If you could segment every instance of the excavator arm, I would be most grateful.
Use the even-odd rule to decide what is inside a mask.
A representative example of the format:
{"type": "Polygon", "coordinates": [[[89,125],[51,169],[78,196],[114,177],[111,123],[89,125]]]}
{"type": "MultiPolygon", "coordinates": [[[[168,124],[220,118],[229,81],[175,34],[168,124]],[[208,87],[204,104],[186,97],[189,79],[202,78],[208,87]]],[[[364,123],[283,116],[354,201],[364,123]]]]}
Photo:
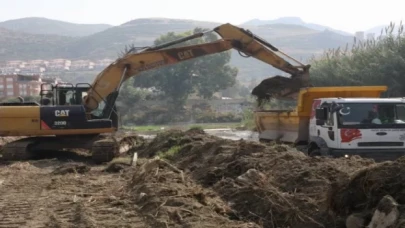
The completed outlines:
{"type": "Polygon", "coordinates": [[[96,78],[88,92],[88,97],[83,101],[88,112],[97,108],[100,102],[114,103],[118,95],[118,91],[122,84],[125,80],[142,72],[208,55],[223,52],[231,49],[235,49],[241,53],[248,57],[253,57],[273,66],[278,69],[291,74],[291,79],[283,77],[279,77],[271,78],[270,84],[275,85],[271,93],[267,90],[263,92],[260,96],[276,96],[288,96],[298,89],[284,89],[280,82],[281,81],[285,84],[289,84],[290,80],[294,80],[300,84],[305,86],[309,80],[308,72],[309,66],[306,66],[293,59],[300,66],[294,66],[276,54],[276,52],[288,57],[292,59],[267,42],[248,31],[229,24],[224,24],[213,29],[213,31],[220,35],[222,39],[208,43],[175,48],[169,48],[170,46],[203,36],[206,33],[200,33],[168,43],[154,47],[148,48],[139,53],[129,53],[118,59],[101,72],[96,78]]]}
{"type": "Polygon", "coordinates": [[[134,54],[128,54],[111,64],[98,75],[92,85],[85,100],[85,107],[90,111],[96,109],[101,101],[106,101],[107,97],[114,101],[118,95],[118,91],[123,82],[133,76],[137,75],[142,72],[165,66],[174,64],[211,54],[218,53],[229,50],[233,48],[232,41],[226,40],[220,40],[214,42],[189,46],[159,50],[152,50],[134,54]]]}
{"type": "Polygon", "coordinates": [[[277,76],[265,79],[252,90],[252,94],[258,98],[259,106],[262,102],[271,98],[296,99],[299,92],[302,87],[307,87],[311,86],[309,82],[309,73],[310,65],[305,65],[292,57],[280,51],[280,50],[261,38],[249,31],[232,25],[228,23],[217,27],[213,30],[217,33],[224,39],[235,39],[239,41],[240,46],[233,47],[244,57],[253,57],[273,66],[274,67],[291,75],[292,77],[288,78],[281,76],[277,76]],[[294,66],[280,56],[293,60],[299,66],[294,66]]]}
{"type": "Polygon", "coordinates": [[[303,64],[291,57],[284,53],[280,51],[275,47],[266,41],[252,33],[242,28],[239,28],[230,24],[225,24],[215,28],[214,31],[218,34],[224,39],[231,39],[238,40],[239,46],[233,47],[240,52],[244,53],[246,57],[253,57],[273,66],[278,69],[287,73],[291,74],[292,78],[298,77],[308,73],[309,66],[303,64]],[[276,53],[284,56],[296,62],[300,66],[294,66],[288,62],[278,55],[276,53]]]}

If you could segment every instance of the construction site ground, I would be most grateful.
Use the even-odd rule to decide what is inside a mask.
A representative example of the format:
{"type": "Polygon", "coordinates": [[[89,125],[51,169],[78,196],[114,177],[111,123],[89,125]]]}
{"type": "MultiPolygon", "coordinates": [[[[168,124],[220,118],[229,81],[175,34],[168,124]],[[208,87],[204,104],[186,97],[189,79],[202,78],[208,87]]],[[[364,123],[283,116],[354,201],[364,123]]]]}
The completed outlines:
{"type": "Polygon", "coordinates": [[[90,155],[85,151],[66,151],[42,154],[34,160],[15,162],[0,162],[0,227],[176,227],[272,227],[284,228],[335,227],[357,227],[349,224],[355,217],[368,224],[381,199],[388,195],[392,197],[399,212],[394,227],[402,227],[402,206],[405,202],[405,193],[403,189],[405,165],[404,159],[381,163],[359,157],[341,158],[309,157],[303,153],[284,145],[267,145],[257,142],[245,140],[231,140],[217,137],[196,129],[187,131],[172,130],[161,133],[150,140],[139,141],[137,146],[127,154],[107,164],[97,165],[92,163],[90,155]],[[130,165],[134,152],[138,155],[137,163],[130,165]]]}

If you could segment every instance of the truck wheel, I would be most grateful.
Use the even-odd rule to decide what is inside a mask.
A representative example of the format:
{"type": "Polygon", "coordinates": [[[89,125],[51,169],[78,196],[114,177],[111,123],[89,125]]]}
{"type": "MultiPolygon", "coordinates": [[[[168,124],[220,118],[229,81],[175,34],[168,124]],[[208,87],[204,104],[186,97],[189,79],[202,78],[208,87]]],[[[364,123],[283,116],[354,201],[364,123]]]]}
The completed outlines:
{"type": "Polygon", "coordinates": [[[315,148],[317,149],[310,150],[308,153],[309,156],[312,157],[317,156],[321,156],[321,153],[319,148],[315,148]]]}

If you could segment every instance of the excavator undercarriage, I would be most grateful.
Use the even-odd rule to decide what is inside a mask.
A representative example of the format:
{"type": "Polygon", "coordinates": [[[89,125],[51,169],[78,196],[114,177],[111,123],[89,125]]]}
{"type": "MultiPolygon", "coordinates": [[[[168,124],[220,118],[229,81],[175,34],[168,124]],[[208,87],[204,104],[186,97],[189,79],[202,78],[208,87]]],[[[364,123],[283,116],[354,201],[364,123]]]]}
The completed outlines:
{"type": "Polygon", "coordinates": [[[126,153],[132,148],[136,146],[138,141],[138,137],[129,135],[121,134],[122,135],[99,134],[101,135],[96,135],[65,137],[52,136],[32,137],[21,138],[14,141],[10,142],[3,146],[2,151],[1,149],[2,160],[7,161],[17,161],[34,159],[37,156],[44,152],[50,151],[54,151],[56,152],[61,150],[78,149],[90,151],[92,159],[95,163],[109,162],[114,158],[126,153]]]}

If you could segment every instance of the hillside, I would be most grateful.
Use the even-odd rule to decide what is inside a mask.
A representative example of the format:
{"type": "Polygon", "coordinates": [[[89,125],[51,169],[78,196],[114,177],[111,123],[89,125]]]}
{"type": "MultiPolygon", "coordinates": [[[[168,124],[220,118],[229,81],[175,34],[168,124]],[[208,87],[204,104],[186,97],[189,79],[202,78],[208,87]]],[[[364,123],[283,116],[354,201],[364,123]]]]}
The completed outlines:
{"type": "Polygon", "coordinates": [[[248,21],[241,24],[243,26],[256,26],[274,24],[283,24],[300,25],[311,29],[320,31],[329,30],[339,34],[348,36],[353,35],[347,32],[334,29],[330,27],[322,25],[311,23],[304,22],[301,18],[297,17],[283,17],[273,20],[267,20],[253,19],[248,21]]]}
{"type": "MultiPolygon", "coordinates": [[[[139,47],[152,45],[154,40],[162,34],[169,32],[183,32],[197,27],[213,28],[220,23],[186,20],[154,18],[154,19],[140,19],[131,21],[119,26],[114,27],[93,35],[78,40],[68,45],[67,48],[70,52],[69,58],[96,58],[99,56],[117,57],[119,52],[128,44],[134,44],[139,47]]],[[[352,37],[345,36],[328,31],[322,32],[299,25],[279,24],[271,24],[273,25],[253,26],[243,26],[281,49],[296,58],[305,60],[314,54],[320,53],[323,49],[343,46],[352,41],[352,37]]],[[[233,51],[231,63],[240,68],[239,78],[248,80],[252,77],[266,77],[270,75],[281,73],[279,71],[264,63],[253,58],[247,59],[240,56],[238,52],[233,51]]]]}
{"type": "MultiPolygon", "coordinates": [[[[382,35],[386,35],[387,28],[389,33],[390,26],[388,23],[388,25],[384,25],[376,26],[366,30],[365,33],[374,33],[376,38],[377,37],[380,36],[382,33],[382,35]]],[[[394,34],[398,34],[398,30],[400,29],[400,25],[399,24],[395,24],[393,27],[393,32],[394,34]]]]}
{"type": "MultiPolygon", "coordinates": [[[[53,35],[41,35],[24,33],[7,30],[2,34],[0,34],[0,40],[2,49],[0,52],[0,60],[8,60],[17,58],[22,59],[54,58],[85,59],[117,58],[119,52],[123,50],[126,45],[134,44],[136,46],[141,47],[153,45],[153,41],[161,35],[170,32],[184,32],[192,29],[196,27],[213,28],[220,23],[188,20],[157,18],[151,18],[149,19],[139,19],[128,22],[85,37],[72,38],[53,35]]],[[[300,25],[284,24],[269,24],[271,25],[253,26],[240,26],[250,30],[257,35],[268,41],[289,55],[304,62],[309,57],[320,52],[324,49],[343,46],[352,41],[352,36],[344,36],[331,31],[320,31],[300,25]]],[[[240,70],[239,78],[249,81],[253,76],[261,78],[280,73],[272,67],[253,58],[247,59],[240,56],[238,52],[233,51],[233,57],[230,64],[237,66],[240,70]]]]}
{"type": "Polygon", "coordinates": [[[29,17],[1,22],[0,23],[0,27],[5,28],[11,30],[33,34],[49,34],[53,35],[74,36],[72,37],[81,36],[86,36],[102,31],[113,26],[104,24],[80,24],[72,23],[44,18],[36,17],[29,17]]]}
{"type": "Polygon", "coordinates": [[[134,45],[142,47],[152,45],[155,39],[159,37],[159,36],[168,32],[174,32],[179,33],[194,29],[196,27],[212,28],[220,24],[219,23],[199,21],[174,19],[156,18],[152,18],[150,19],[138,19],[130,21],[119,26],[116,26],[101,32],[85,37],[70,44],[69,47],[70,53],[69,58],[95,58],[102,56],[117,57],[119,52],[123,50],[126,45],[134,44],[134,45]]]}
{"type": "Polygon", "coordinates": [[[24,60],[52,58],[58,58],[66,56],[67,50],[63,48],[69,43],[73,42],[76,38],[54,35],[36,34],[32,34],[14,31],[2,28],[0,28],[0,60],[16,60],[14,59],[24,60]]]}

